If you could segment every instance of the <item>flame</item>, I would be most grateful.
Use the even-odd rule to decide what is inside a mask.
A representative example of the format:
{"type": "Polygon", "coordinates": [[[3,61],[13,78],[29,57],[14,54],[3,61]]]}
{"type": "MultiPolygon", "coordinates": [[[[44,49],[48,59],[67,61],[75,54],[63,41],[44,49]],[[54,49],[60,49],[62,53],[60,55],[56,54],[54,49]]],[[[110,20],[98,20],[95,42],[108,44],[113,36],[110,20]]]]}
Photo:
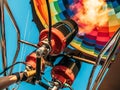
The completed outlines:
{"type": "Polygon", "coordinates": [[[106,2],[103,0],[79,0],[79,3],[77,3],[71,7],[75,12],[76,13],[74,17],[73,18],[79,25],[80,32],[84,33],[88,33],[92,31],[95,27],[99,27],[104,26],[107,24],[108,20],[108,10],[106,2]]]}

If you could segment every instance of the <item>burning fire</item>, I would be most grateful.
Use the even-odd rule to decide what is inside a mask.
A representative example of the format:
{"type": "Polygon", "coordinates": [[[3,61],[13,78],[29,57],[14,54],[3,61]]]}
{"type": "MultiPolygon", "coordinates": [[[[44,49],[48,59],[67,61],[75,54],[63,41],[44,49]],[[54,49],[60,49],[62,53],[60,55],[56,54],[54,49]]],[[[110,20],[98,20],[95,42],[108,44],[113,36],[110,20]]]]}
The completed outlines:
{"type": "Polygon", "coordinates": [[[79,0],[79,3],[77,3],[71,7],[75,12],[76,13],[74,17],[72,18],[76,21],[77,21],[78,24],[80,28],[80,32],[84,33],[88,33],[92,31],[95,27],[99,27],[104,26],[107,24],[108,20],[108,11],[106,2],[103,0],[79,0]]]}

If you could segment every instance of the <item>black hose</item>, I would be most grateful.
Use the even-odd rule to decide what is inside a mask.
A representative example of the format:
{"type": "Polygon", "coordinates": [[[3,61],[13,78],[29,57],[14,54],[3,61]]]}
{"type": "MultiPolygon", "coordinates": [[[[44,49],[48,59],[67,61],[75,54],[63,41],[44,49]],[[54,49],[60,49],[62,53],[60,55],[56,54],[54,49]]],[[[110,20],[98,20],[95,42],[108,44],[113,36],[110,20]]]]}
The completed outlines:
{"type": "Polygon", "coordinates": [[[0,75],[1,75],[11,68],[17,64],[21,64],[19,63],[26,65],[26,63],[24,62],[17,62],[15,63],[10,66],[6,68],[1,72],[0,71],[0,75]]]}
{"type": "Polygon", "coordinates": [[[51,34],[52,28],[51,30],[52,25],[51,12],[50,7],[49,0],[46,0],[46,2],[48,13],[48,17],[49,25],[48,26],[49,30],[48,35],[48,41],[51,46],[51,34]]]}

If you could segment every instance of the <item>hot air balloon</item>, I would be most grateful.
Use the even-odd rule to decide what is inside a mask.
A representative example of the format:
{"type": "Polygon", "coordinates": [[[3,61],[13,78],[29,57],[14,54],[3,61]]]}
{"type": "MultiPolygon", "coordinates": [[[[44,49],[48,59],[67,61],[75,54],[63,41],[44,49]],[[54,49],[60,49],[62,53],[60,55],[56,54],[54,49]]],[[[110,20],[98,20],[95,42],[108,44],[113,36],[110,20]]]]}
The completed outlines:
{"type": "MultiPolygon", "coordinates": [[[[104,47],[114,35],[117,31],[120,26],[120,1],[118,0],[65,0],[49,0],[52,21],[52,25],[63,21],[67,19],[71,19],[77,23],[78,25],[79,30],[77,34],[73,40],[68,47],[71,51],[69,52],[73,53],[75,49],[75,56],[76,54],[76,49],[78,54],[79,52],[81,57],[94,60],[98,57],[101,51],[104,47]]],[[[7,62],[6,66],[10,66],[11,65],[17,61],[21,62],[25,61],[26,57],[30,55],[31,56],[35,56],[31,53],[39,47],[37,45],[39,41],[39,35],[44,29],[49,27],[49,23],[47,6],[45,0],[23,0],[22,2],[20,1],[6,1],[8,2],[8,6],[7,7],[7,3],[5,3],[5,28],[6,40],[7,62]],[[8,7],[9,5],[11,10],[10,11],[8,7]],[[12,23],[10,19],[10,18],[12,18],[12,23]],[[11,14],[12,11],[13,17],[11,14]],[[18,48],[21,47],[23,48],[18,48]]],[[[93,65],[89,64],[83,62],[80,69],[76,66],[75,68],[77,69],[75,73],[77,72],[77,76],[72,86],[75,90],[86,90],[88,82],[93,65]]],[[[18,83],[8,88],[13,89],[24,90],[22,89],[31,90],[36,89],[47,90],[45,89],[39,85],[32,85],[28,83],[24,82],[20,83],[18,83]]],[[[50,80],[52,79],[50,74],[51,68],[52,67],[50,67],[45,70],[44,75],[49,81],[45,79],[42,81],[44,82],[48,81],[48,85],[50,84],[50,80]]],[[[13,70],[6,73],[7,75],[11,72],[25,71],[25,67],[23,65],[19,65],[14,67],[13,66],[13,70]]],[[[64,64],[66,58],[59,62],[61,57],[57,59],[59,65],[64,65],[65,63],[64,64]]],[[[53,68],[52,71],[52,75],[57,75],[57,68],[53,68]]],[[[4,70],[5,66],[2,70],[2,65],[4,65],[3,61],[1,61],[0,64],[0,72],[4,70]]],[[[102,59],[105,59],[108,54],[108,52],[106,52],[104,57],[106,57],[102,59]]],[[[97,67],[97,72],[99,72],[100,68],[101,67],[97,67]]],[[[75,64],[71,62],[67,63],[69,68],[69,63],[75,64]]],[[[2,53],[1,51],[0,55],[2,58],[2,53]]],[[[4,59],[0,58],[0,60],[4,59]]],[[[74,78],[70,78],[71,80],[74,78]]],[[[52,78],[55,79],[56,77],[52,78]]],[[[67,53],[67,51],[64,52],[67,53]]],[[[63,70],[59,71],[60,72],[63,70]]],[[[67,89],[62,89],[65,90],[67,89]]]]}

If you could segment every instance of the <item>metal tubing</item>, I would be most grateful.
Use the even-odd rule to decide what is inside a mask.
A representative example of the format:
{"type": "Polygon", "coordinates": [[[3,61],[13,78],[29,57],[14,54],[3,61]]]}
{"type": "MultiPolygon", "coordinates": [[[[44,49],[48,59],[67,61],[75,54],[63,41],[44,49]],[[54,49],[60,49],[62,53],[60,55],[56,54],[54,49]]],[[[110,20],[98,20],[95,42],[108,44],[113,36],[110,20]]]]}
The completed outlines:
{"type": "Polygon", "coordinates": [[[17,79],[16,75],[12,75],[10,76],[0,77],[0,90],[2,90],[6,88],[10,85],[14,83],[16,83],[17,79]]]}
{"type": "Polygon", "coordinates": [[[92,90],[90,89],[93,78],[95,72],[98,65],[97,64],[93,66],[90,76],[88,81],[87,90],[92,90]]]}
{"type": "MultiPolygon", "coordinates": [[[[2,0],[0,1],[1,11],[1,18],[0,16],[1,20],[1,24],[0,22],[1,26],[1,30],[2,38],[1,44],[2,48],[2,56],[3,68],[4,70],[7,66],[7,62],[6,55],[6,43],[5,32],[5,28],[4,15],[4,0],[2,0]]],[[[4,76],[8,75],[6,74],[8,73],[4,72],[4,76]]]]}
{"type": "MultiPolygon", "coordinates": [[[[20,49],[20,42],[19,44],[20,36],[20,31],[15,19],[9,7],[7,0],[4,0],[4,3],[9,15],[12,22],[14,26],[17,33],[17,47],[16,51],[12,64],[14,64],[15,63],[19,53],[20,49]]],[[[10,70],[10,73],[8,74],[11,74],[13,69],[12,67],[10,70]]]]}
{"type": "Polygon", "coordinates": [[[38,45],[34,44],[31,43],[23,40],[19,40],[20,43],[22,43],[32,46],[36,48],[38,48],[38,45]]]}
{"type": "Polygon", "coordinates": [[[120,28],[118,31],[117,30],[113,37],[108,41],[110,42],[107,42],[107,43],[103,48],[98,56],[96,64],[93,68],[92,72],[91,73],[90,78],[88,82],[87,90],[90,90],[90,87],[92,82],[91,82],[93,79],[93,77],[97,67],[99,64],[102,58],[105,53],[106,51],[107,53],[107,51],[112,45],[116,39],[117,33],[119,33],[119,32],[120,28]]]}
{"type": "Polygon", "coordinates": [[[78,56],[66,55],[67,56],[74,59],[85,62],[91,64],[96,65],[96,62],[95,61],[91,61],[91,60],[79,57],[78,56]]]}
{"type": "Polygon", "coordinates": [[[117,36],[114,43],[113,44],[113,45],[107,58],[103,65],[103,66],[97,76],[95,82],[93,86],[93,90],[95,90],[100,82],[107,68],[108,68],[112,61],[111,61],[116,52],[120,45],[120,29],[118,30],[119,32],[118,31],[117,36]]]}
{"type": "Polygon", "coordinates": [[[33,77],[35,75],[36,71],[37,70],[32,70],[28,71],[22,72],[17,72],[12,75],[6,76],[4,77],[0,77],[0,90],[2,90],[7,87],[17,82],[21,81],[25,81],[31,77],[33,77]]]}

